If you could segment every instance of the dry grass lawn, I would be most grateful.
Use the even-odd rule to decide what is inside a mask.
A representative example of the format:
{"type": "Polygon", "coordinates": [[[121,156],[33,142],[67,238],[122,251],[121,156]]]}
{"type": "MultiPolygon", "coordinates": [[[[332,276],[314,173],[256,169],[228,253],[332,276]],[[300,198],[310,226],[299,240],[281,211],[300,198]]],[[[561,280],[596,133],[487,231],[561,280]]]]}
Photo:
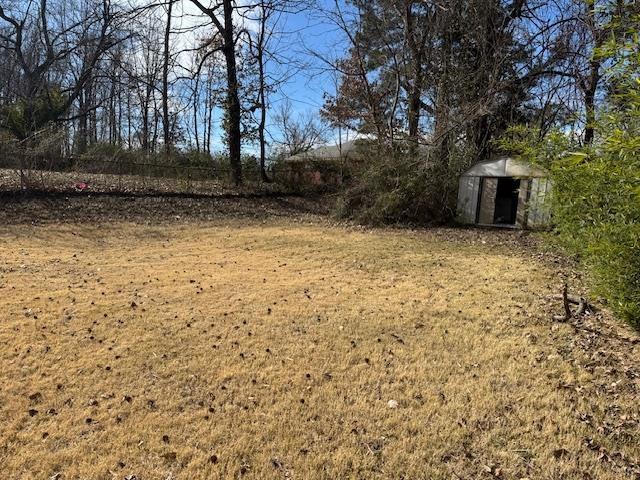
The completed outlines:
{"type": "MultiPolygon", "coordinates": [[[[463,234],[362,230],[284,219],[268,222],[227,220],[147,226],[123,223],[98,226],[76,224],[0,228],[0,470],[6,479],[210,479],[215,478],[380,479],[632,479],[640,453],[636,423],[614,436],[594,424],[612,408],[633,408],[638,397],[579,387],[605,372],[586,370],[564,352],[575,334],[573,327],[549,322],[547,295],[558,292],[556,271],[523,251],[515,252],[494,242],[472,242],[463,234]]],[[[637,409],[624,411],[627,421],[637,421],[637,409]]],[[[638,378],[628,378],[625,384],[637,387],[638,378]]]]}

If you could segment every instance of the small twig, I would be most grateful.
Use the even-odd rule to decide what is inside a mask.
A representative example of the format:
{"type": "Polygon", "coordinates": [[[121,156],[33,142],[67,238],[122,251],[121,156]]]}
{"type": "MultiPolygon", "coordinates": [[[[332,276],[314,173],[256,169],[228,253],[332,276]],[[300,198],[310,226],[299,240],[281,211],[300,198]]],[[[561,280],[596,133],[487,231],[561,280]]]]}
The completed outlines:
{"type": "Polygon", "coordinates": [[[572,317],[572,313],[569,305],[568,292],[568,287],[565,282],[563,289],[562,298],[565,312],[564,316],[560,315],[554,315],[553,318],[555,321],[564,322],[568,321],[572,317]]]}
{"type": "Polygon", "coordinates": [[[567,320],[572,317],[572,314],[568,298],[568,287],[566,283],[565,282],[563,289],[563,304],[565,312],[565,320],[567,320]]]}

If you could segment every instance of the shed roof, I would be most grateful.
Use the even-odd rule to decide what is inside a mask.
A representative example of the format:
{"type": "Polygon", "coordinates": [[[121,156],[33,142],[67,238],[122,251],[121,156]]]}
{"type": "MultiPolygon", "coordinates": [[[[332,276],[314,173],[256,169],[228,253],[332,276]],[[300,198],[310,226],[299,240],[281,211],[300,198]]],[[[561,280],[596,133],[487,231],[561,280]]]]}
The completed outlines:
{"type": "Polygon", "coordinates": [[[533,166],[520,159],[506,156],[480,162],[476,164],[466,171],[462,176],[467,177],[546,177],[549,176],[542,170],[533,166]]]}

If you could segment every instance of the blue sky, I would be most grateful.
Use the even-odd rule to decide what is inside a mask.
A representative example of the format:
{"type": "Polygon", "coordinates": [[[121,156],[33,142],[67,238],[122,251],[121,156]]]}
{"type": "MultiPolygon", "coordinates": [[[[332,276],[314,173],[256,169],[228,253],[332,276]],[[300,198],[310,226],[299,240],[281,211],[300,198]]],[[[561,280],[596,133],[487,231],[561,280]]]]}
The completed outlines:
{"type": "MultiPolygon", "coordinates": [[[[340,57],[344,56],[347,46],[339,30],[318,12],[314,10],[301,13],[291,14],[282,19],[284,33],[280,42],[276,45],[276,49],[300,65],[288,68],[294,73],[288,82],[282,86],[281,91],[272,95],[272,110],[277,110],[280,102],[289,100],[295,112],[302,114],[317,113],[323,104],[323,96],[325,92],[335,93],[335,75],[324,61],[316,57],[312,52],[316,53],[324,58],[332,61],[340,57]]],[[[334,3],[330,0],[319,0],[320,7],[331,8],[334,3]]],[[[273,65],[273,69],[279,69],[283,67],[273,65]]]]}
{"type": "MultiPolygon", "coordinates": [[[[273,38],[269,49],[283,58],[284,63],[272,61],[267,64],[267,73],[277,78],[289,78],[269,98],[268,132],[277,138],[277,130],[273,122],[273,118],[280,108],[282,102],[290,101],[294,115],[317,115],[322,106],[324,93],[335,93],[335,73],[331,71],[328,64],[318,57],[331,61],[344,56],[347,46],[339,29],[329,21],[322,12],[323,9],[334,10],[334,0],[315,0],[317,8],[309,9],[299,13],[286,13],[280,17],[278,32],[273,38]]],[[[188,49],[193,47],[194,35],[203,35],[212,28],[209,20],[190,2],[182,2],[175,24],[176,39],[179,43],[178,48],[188,49]],[[197,33],[182,35],[179,31],[187,31],[197,25],[197,33]]],[[[224,151],[223,130],[217,125],[212,137],[212,145],[216,151],[224,151]]],[[[256,153],[257,145],[245,144],[242,149],[248,153],[256,153]]],[[[330,131],[326,140],[330,143],[337,143],[330,131]]],[[[252,30],[251,22],[244,24],[248,30],[252,30]]],[[[219,119],[223,117],[220,109],[215,115],[219,119]]]]}

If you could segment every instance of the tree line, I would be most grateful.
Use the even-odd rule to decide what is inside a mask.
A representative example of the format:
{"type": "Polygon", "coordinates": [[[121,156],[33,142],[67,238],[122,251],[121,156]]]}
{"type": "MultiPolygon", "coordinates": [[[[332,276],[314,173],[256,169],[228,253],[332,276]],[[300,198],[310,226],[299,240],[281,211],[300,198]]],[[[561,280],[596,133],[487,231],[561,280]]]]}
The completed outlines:
{"type": "Polygon", "coordinates": [[[585,144],[592,143],[594,135],[593,122],[599,95],[606,93],[605,71],[607,59],[594,54],[615,32],[614,18],[630,18],[638,9],[636,2],[621,0],[434,0],[429,1],[391,0],[352,0],[346,4],[335,0],[325,12],[343,32],[348,44],[347,54],[332,65],[341,77],[337,93],[328,96],[323,113],[333,124],[370,133],[389,142],[399,138],[440,146],[445,161],[448,147],[462,139],[472,148],[477,159],[485,158],[492,147],[492,141],[510,125],[523,123],[540,127],[543,133],[558,125],[565,126],[580,134],[585,144]]]}
{"type": "MultiPolygon", "coordinates": [[[[629,18],[638,6],[631,0],[211,0],[170,0],[135,2],[120,0],[9,0],[0,6],[0,126],[14,137],[24,140],[51,123],[65,130],[67,153],[85,153],[92,144],[106,143],[170,156],[178,144],[211,156],[213,134],[221,124],[233,182],[242,183],[242,145],[257,144],[262,178],[268,180],[265,167],[270,139],[267,124],[271,96],[290,75],[302,74],[287,56],[288,42],[278,42],[287,15],[305,15],[322,20],[345,52],[336,59],[308,45],[308,61],[336,77],[336,88],[326,87],[325,103],[318,115],[332,128],[367,136],[384,146],[414,149],[427,144],[445,168],[461,150],[472,161],[488,157],[494,149],[494,141],[512,124],[536,125],[543,134],[560,125],[577,134],[586,145],[594,141],[594,114],[610,88],[605,75],[608,59],[595,54],[615,32],[612,18],[629,18]]],[[[311,129],[298,144],[320,137],[316,123],[297,124],[285,107],[277,117],[282,140],[311,129]]]]}
{"type": "Polygon", "coordinates": [[[212,136],[217,124],[223,123],[232,179],[237,184],[242,182],[241,145],[242,140],[260,143],[261,174],[265,180],[266,113],[270,95],[283,80],[272,66],[289,61],[270,47],[284,15],[295,13],[306,6],[303,0],[262,0],[253,2],[180,0],[129,3],[115,0],[83,0],[75,3],[58,0],[15,1],[0,5],[0,127],[17,139],[24,140],[45,127],[53,124],[67,130],[67,152],[82,154],[92,145],[106,143],[144,152],[161,152],[168,157],[177,145],[184,145],[211,156],[212,136]],[[187,11],[187,5],[201,13],[198,19],[187,11]],[[215,114],[219,109],[225,113],[216,119],[215,114]]]}

